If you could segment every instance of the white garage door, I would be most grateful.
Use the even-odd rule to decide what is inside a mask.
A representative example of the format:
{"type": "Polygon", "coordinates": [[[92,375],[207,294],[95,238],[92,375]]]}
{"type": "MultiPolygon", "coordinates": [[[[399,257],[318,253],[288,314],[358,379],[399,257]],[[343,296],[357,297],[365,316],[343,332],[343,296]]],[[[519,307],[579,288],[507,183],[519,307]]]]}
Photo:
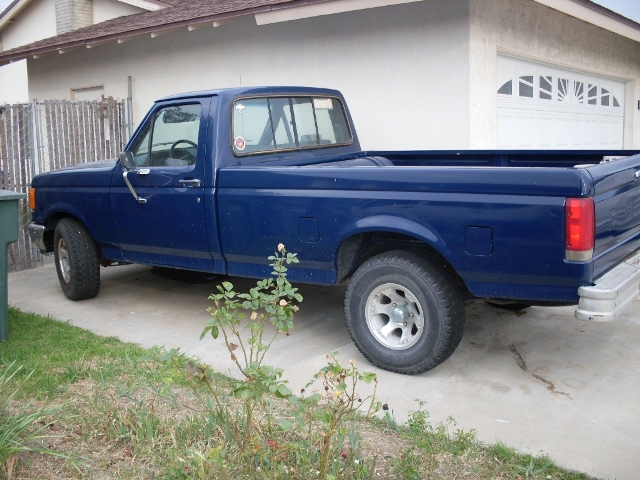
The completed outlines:
{"type": "Polygon", "coordinates": [[[614,80],[512,58],[499,56],[498,61],[498,147],[512,149],[623,149],[624,108],[624,83],[614,80]]]}

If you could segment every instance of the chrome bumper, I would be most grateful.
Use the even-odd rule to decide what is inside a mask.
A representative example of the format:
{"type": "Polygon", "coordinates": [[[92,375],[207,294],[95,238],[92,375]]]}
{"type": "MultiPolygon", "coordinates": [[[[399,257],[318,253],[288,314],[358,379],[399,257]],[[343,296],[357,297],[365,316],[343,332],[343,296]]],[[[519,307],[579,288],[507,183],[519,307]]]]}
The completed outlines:
{"type": "Polygon", "coordinates": [[[32,223],[28,225],[28,230],[29,236],[33,244],[37,246],[42,253],[46,253],[46,248],[43,237],[45,230],[45,226],[32,223]]]}
{"type": "Polygon", "coordinates": [[[613,268],[595,280],[595,285],[579,287],[578,292],[580,298],[578,308],[575,313],[576,318],[587,321],[596,322],[608,322],[613,320],[635,301],[640,297],[640,249],[633,254],[626,258],[613,268]]]}

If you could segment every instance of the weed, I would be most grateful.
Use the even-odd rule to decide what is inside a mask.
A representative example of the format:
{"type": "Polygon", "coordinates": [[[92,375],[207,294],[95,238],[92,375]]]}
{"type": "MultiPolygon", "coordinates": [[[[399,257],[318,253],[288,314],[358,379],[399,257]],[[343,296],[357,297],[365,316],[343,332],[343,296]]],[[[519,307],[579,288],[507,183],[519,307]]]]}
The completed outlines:
{"type": "MultiPolygon", "coordinates": [[[[238,424],[244,424],[244,400],[233,395],[237,381],[213,372],[175,350],[153,349],[149,354],[137,346],[102,337],[55,320],[9,309],[10,341],[0,345],[0,371],[5,383],[0,383],[0,404],[3,416],[24,417],[45,406],[55,404],[55,424],[45,415],[29,425],[19,440],[25,448],[59,450],[73,460],[28,452],[20,453],[18,463],[12,466],[15,478],[174,478],[235,480],[239,478],[307,480],[319,478],[324,439],[331,424],[331,404],[310,403],[301,413],[298,406],[269,393],[257,404],[251,441],[244,454],[230,435],[225,418],[216,414],[216,404],[206,387],[187,380],[185,368],[192,361],[193,373],[206,375],[228,414],[238,424]],[[56,435],[56,437],[30,440],[28,435],[56,435]],[[192,386],[207,405],[195,398],[192,386]],[[308,421],[301,426],[297,414],[308,421]],[[285,419],[294,423],[284,430],[285,419]],[[10,407],[5,403],[11,395],[10,407]]],[[[326,478],[357,480],[376,478],[415,479],[439,478],[524,479],[528,475],[533,480],[587,480],[587,475],[562,469],[546,458],[523,455],[502,444],[485,446],[477,442],[473,433],[460,431],[453,420],[432,424],[423,402],[405,425],[395,423],[389,409],[369,419],[348,412],[330,441],[326,478]]],[[[323,382],[330,371],[325,369],[304,392],[307,398],[342,389],[323,382]]],[[[368,408],[363,402],[376,385],[359,379],[357,389],[367,391],[359,410],[365,414],[368,408]]],[[[348,371],[352,366],[348,363],[341,367],[348,371]]]]}
{"type": "MultiPolygon", "coordinates": [[[[32,411],[28,408],[22,413],[10,413],[10,404],[23,383],[18,383],[3,400],[0,404],[0,465],[4,466],[8,478],[10,479],[19,454],[26,452],[35,452],[63,458],[72,459],[69,455],[42,447],[40,440],[54,438],[51,434],[45,433],[53,423],[41,421],[58,413],[59,408],[36,409],[32,411]]],[[[13,362],[8,365],[4,365],[0,371],[0,392],[4,392],[12,381],[20,372],[22,368],[13,362]]],[[[28,373],[21,382],[27,382],[33,373],[28,373]]]]}
{"type": "MultiPolygon", "coordinates": [[[[327,355],[328,362],[303,389],[301,400],[294,396],[288,397],[294,408],[291,412],[291,418],[280,418],[279,425],[286,430],[291,429],[295,424],[302,433],[307,446],[311,445],[315,435],[319,437],[319,444],[317,460],[319,478],[326,478],[331,475],[335,476],[339,470],[341,459],[349,459],[356,465],[361,465],[358,457],[359,445],[359,437],[352,423],[346,421],[359,411],[367,419],[382,409],[387,413],[389,407],[376,400],[377,378],[375,374],[367,372],[361,372],[357,369],[355,360],[350,360],[348,366],[344,366],[337,358],[335,352],[327,355]],[[357,389],[358,382],[374,385],[372,393],[367,396],[362,396],[357,389]],[[311,396],[305,396],[308,389],[318,383],[321,388],[314,390],[311,396]]],[[[315,457],[313,449],[307,454],[315,457]]]]}

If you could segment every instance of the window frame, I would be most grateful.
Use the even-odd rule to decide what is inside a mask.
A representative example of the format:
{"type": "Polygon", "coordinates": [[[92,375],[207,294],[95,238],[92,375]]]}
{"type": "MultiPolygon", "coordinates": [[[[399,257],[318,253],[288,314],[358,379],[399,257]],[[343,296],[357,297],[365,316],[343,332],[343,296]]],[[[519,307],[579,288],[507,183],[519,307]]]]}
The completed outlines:
{"type": "MultiPolygon", "coordinates": [[[[253,95],[243,95],[232,98],[230,104],[228,122],[229,120],[229,136],[228,145],[232,155],[236,158],[243,158],[261,155],[313,150],[341,147],[353,145],[354,139],[350,118],[347,113],[343,100],[339,97],[335,95],[325,95],[314,93],[313,94],[300,92],[300,93],[269,94],[253,95]],[[289,99],[300,98],[308,98],[313,100],[315,98],[336,100],[340,106],[344,117],[349,137],[349,141],[340,143],[300,146],[295,147],[254,151],[245,153],[237,152],[234,148],[235,133],[234,128],[234,111],[236,103],[243,100],[264,99],[274,99],[276,98],[285,98],[289,99]]],[[[297,129],[297,123],[292,126],[293,131],[297,129]]],[[[295,123],[295,113],[292,112],[292,119],[295,123]]],[[[316,116],[314,108],[314,120],[317,124],[316,116]]],[[[269,113],[269,121],[272,122],[271,113],[269,113]]]]}
{"type": "Polygon", "coordinates": [[[190,165],[139,165],[138,168],[151,168],[155,169],[162,168],[179,169],[179,168],[192,170],[198,162],[202,148],[201,146],[204,111],[204,104],[197,100],[187,100],[178,102],[157,104],[148,114],[143,123],[147,124],[136,136],[134,141],[127,150],[134,156],[134,149],[143,143],[137,144],[138,140],[143,141],[145,132],[149,131],[149,137],[147,141],[148,156],[151,157],[152,149],[152,144],[157,116],[160,111],[168,108],[193,105],[197,105],[200,108],[196,157],[194,163],[190,165]]]}

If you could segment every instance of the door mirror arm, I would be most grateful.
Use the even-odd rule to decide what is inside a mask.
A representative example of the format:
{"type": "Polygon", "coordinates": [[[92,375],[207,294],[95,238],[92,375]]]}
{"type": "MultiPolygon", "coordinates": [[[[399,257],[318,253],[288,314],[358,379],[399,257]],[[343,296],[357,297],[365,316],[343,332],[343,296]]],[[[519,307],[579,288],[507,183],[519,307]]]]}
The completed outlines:
{"type": "Polygon", "coordinates": [[[126,184],[133,196],[136,201],[141,204],[146,204],[148,199],[138,196],[128,178],[128,174],[131,172],[135,172],[139,175],[147,175],[150,173],[150,169],[147,168],[138,170],[133,159],[133,154],[127,151],[123,151],[120,155],[120,160],[123,167],[124,167],[123,178],[126,184]]]}

